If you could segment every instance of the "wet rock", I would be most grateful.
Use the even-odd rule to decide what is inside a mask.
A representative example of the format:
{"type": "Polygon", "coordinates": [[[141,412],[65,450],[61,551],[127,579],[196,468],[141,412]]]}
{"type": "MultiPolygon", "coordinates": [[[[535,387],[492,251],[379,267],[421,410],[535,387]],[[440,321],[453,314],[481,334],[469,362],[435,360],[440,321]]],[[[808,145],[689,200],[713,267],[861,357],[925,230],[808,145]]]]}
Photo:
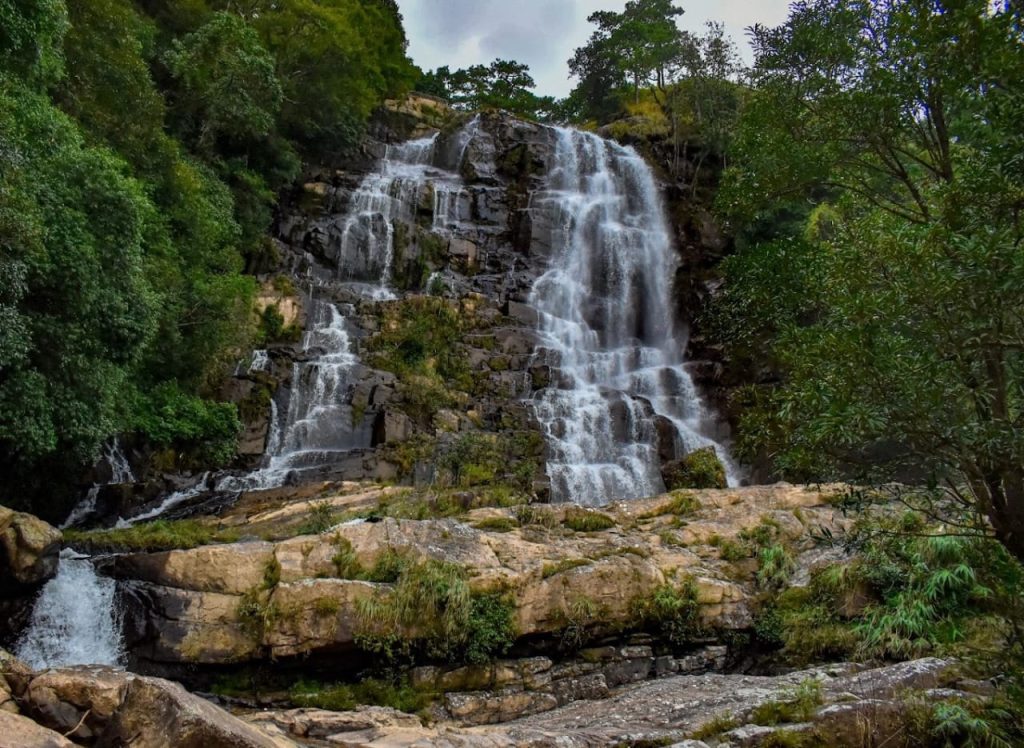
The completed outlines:
{"type": "Polygon", "coordinates": [[[0,507],[0,597],[24,595],[56,575],[62,538],[60,531],[32,515],[0,507]]]}

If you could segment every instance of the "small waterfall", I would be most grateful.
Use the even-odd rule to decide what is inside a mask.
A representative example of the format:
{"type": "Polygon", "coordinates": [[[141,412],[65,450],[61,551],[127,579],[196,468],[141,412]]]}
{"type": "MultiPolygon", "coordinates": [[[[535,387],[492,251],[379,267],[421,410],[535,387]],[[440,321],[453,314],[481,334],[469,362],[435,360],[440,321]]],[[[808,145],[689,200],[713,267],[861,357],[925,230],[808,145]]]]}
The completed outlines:
{"type": "Polygon", "coordinates": [[[123,452],[118,439],[116,437],[108,444],[104,445],[100,463],[106,461],[112,477],[105,483],[97,483],[93,484],[82,499],[72,510],[60,527],[61,530],[73,527],[89,518],[95,512],[100,490],[105,485],[117,485],[137,482],[136,478],[128,461],[123,452]]]}
{"type": "Polygon", "coordinates": [[[120,665],[122,657],[121,622],[115,599],[116,586],[114,580],[98,576],[91,562],[86,558],[67,550],[62,553],[57,575],[42,588],[34,606],[29,626],[16,646],[16,655],[34,670],[75,665],[120,665]]]}
{"type": "Polygon", "coordinates": [[[458,176],[433,166],[438,138],[436,134],[430,137],[397,145],[389,145],[379,170],[367,175],[353,194],[349,210],[341,231],[337,255],[339,273],[346,279],[374,283],[371,297],[380,300],[395,298],[390,286],[395,258],[395,224],[397,220],[411,226],[425,199],[429,199],[434,226],[441,229],[456,221],[462,180],[458,176]],[[428,184],[433,190],[432,198],[428,193],[428,184]]]}
{"type": "Polygon", "coordinates": [[[665,417],[675,430],[676,452],[684,453],[703,446],[714,446],[721,459],[728,461],[727,451],[704,433],[711,423],[682,361],[684,343],[673,328],[671,286],[677,264],[656,184],[648,165],[631,149],[572,129],[557,128],[555,154],[545,190],[534,194],[530,210],[544,213],[551,230],[550,268],[535,282],[529,301],[540,311],[541,354],[553,366],[553,385],[537,393],[532,405],[549,444],[548,471],[554,500],[591,504],[653,495],[664,489],[659,469],[656,416],[665,417]]]}

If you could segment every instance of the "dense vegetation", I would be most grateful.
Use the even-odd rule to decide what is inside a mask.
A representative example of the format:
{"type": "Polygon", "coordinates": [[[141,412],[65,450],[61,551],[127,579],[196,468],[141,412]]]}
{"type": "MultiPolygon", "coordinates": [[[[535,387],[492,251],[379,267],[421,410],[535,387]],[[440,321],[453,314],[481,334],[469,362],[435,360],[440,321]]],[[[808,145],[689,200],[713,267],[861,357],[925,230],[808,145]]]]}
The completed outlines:
{"type": "Polygon", "coordinates": [[[747,457],[766,456],[776,474],[803,480],[849,477],[880,482],[896,478],[942,487],[931,513],[953,507],[971,510],[1016,557],[1024,558],[1024,273],[1020,213],[1024,200],[1020,123],[1024,107],[1024,43],[1020,6],[975,2],[939,4],[909,0],[894,3],[804,2],[796,5],[784,27],[753,30],[757,59],[751,80],[753,92],[741,120],[719,205],[738,235],[739,254],[727,263],[728,286],[718,312],[722,331],[737,359],[772,363],[782,384],[752,388],[746,395],[741,444],[747,457]]]}
{"type": "Polygon", "coordinates": [[[101,444],[116,433],[134,433],[146,443],[186,451],[194,462],[222,461],[231,456],[239,423],[233,406],[216,402],[215,394],[227,364],[236,359],[254,332],[252,273],[269,270],[275,260],[267,235],[279,189],[297,175],[302,157],[333,161],[357,142],[369,114],[385,97],[403,93],[417,77],[406,55],[400,15],[393,0],[180,1],[176,0],[28,0],[0,5],[0,413],[0,502],[23,506],[45,491],[51,499],[35,508],[55,510],[52,497],[96,457],[101,444]]]}

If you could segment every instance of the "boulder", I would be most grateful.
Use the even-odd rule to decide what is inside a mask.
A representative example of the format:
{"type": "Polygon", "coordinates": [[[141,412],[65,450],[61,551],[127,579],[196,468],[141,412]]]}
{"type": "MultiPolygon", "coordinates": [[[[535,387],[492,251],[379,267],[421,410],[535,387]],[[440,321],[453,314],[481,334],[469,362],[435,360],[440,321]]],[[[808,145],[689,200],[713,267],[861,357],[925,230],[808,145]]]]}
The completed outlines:
{"type": "Polygon", "coordinates": [[[99,667],[78,667],[47,671],[33,678],[27,693],[26,709],[41,725],[76,739],[105,746],[130,745],[142,748],[282,748],[295,745],[291,741],[273,738],[172,682],[99,667]]]}
{"type": "Polygon", "coordinates": [[[45,728],[28,718],[0,710],[0,743],[11,748],[74,748],[74,744],[58,732],[45,728]]]}
{"type": "Polygon", "coordinates": [[[31,591],[57,574],[62,537],[60,531],[32,515],[0,507],[0,596],[19,596],[31,591]]]}

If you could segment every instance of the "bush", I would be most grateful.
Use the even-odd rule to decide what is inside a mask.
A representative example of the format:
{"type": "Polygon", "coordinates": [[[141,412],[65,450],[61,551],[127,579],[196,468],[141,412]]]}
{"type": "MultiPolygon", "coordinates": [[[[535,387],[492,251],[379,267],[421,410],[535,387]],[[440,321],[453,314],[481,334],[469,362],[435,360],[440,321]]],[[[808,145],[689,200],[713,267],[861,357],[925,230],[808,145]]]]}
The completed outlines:
{"type": "Polygon", "coordinates": [[[231,460],[235,454],[241,426],[235,404],[209,401],[186,393],[173,383],[158,385],[148,396],[141,396],[136,406],[134,427],[158,446],[179,448],[195,455],[197,460],[207,464],[218,465],[224,464],[231,460]]]}
{"type": "Polygon", "coordinates": [[[455,662],[483,663],[505,653],[514,641],[514,603],[510,596],[497,593],[470,593],[465,569],[457,565],[430,559],[417,564],[403,564],[392,589],[386,595],[359,600],[357,643],[364,648],[390,659],[411,655],[417,649],[427,656],[455,662]]]}
{"type": "Polygon", "coordinates": [[[726,472],[723,464],[718,457],[714,447],[705,447],[692,452],[681,459],[669,464],[666,468],[664,477],[667,489],[671,491],[679,489],[722,489],[727,488],[726,472]]]}
{"type": "Polygon", "coordinates": [[[634,613],[639,624],[655,633],[674,646],[679,647],[689,643],[701,634],[700,611],[697,586],[691,578],[687,578],[678,586],[664,584],[655,589],[649,597],[634,600],[634,613]]]}

